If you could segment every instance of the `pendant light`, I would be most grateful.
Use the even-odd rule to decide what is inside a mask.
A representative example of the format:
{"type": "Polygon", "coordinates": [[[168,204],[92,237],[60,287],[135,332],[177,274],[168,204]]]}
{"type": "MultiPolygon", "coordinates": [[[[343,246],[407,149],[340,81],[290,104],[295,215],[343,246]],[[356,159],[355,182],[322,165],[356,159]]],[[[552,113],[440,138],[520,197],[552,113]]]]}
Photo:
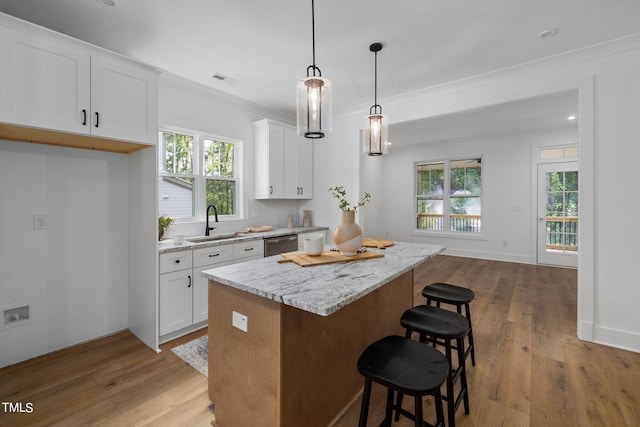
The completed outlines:
{"type": "Polygon", "coordinates": [[[323,138],[325,134],[331,131],[332,124],[331,109],[332,98],[331,89],[331,82],[327,79],[322,77],[320,69],[316,66],[315,59],[315,29],[314,0],[312,0],[312,36],[313,64],[307,67],[307,77],[297,83],[297,132],[304,137],[314,139],[323,138]]]}
{"type": "Polygon", "coordinates": [[[369,115],[365,119],[365,123],[363,136],[364,148],[364,152],[371,156],[379,156],[388,153],[388,122],[387,117],[382,114],[382,107],[377,104],[377,54],[383,47],[382,43],[374,43],[370,45],[369,50],[374,53],[375,58],[374,85],[374,104],[370,109],[369,115]]]}

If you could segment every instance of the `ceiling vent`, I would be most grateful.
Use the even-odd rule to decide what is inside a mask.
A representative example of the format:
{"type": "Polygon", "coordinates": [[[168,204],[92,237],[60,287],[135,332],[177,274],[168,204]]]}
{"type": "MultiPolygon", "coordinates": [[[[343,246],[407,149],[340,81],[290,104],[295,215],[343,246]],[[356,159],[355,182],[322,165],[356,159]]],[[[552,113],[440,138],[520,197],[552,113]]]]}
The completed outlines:
{"type": "Polygon", "coordinates": [[[223,81],[229,84],[234,84],[238,83],[238,81],[234,79],[217,72],[214,75],[213,73],[213,78],[219,80],[219,81],[223,81]]]}

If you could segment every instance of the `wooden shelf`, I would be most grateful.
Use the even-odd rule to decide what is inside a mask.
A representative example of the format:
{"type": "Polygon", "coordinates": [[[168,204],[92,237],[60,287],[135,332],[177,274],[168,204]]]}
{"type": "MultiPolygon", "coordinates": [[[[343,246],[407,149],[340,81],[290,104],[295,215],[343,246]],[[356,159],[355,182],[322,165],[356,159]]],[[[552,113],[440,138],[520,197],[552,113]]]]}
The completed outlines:
{"type": "Polygon", "coordinates": [[[150,147],[150,145],[95,137],[87,135],[82,135],[66,133],[36,128],[32,128],[8,124],[0,124],[0,139],[60,146],[94,150],[126,154],[130,154],[150,147]]]}

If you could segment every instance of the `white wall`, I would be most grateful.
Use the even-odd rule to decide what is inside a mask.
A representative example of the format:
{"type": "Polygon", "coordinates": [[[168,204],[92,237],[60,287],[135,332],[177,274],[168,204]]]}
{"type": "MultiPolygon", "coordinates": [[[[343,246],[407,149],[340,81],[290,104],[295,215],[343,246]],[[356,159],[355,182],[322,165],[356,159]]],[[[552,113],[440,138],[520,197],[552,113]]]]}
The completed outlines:
{"type": "MultiPolygon", "coordinates": [[[[384,159],[382,173],[384,178],[382,207],[376,214],[383,218],[376,222],[375,234],[393,240],[420,242],[447,246],[446,254],[535,264],[537,255],[530,250],[535,243],[535,208],[532,204],[532,147],[577,144],[577,133],[574,129],[557,128],[534,133],[485,136],[461,140],[445,141],[406,146],[400,141],[394,141],[394,150],[384,159]],[[437,233],[429,234],[415,232],[415,209],[414,205],[415,183],[414,162],[460,158],[482,156],[483,193],[482,202],[482,231],[479,236],[439,237],[437,233]]],[[[370,209],[362,213],[367,216],[367,223],[370,209]]]]}
{"type": "MultiPolygon", "coordinates": [[[[380,101],[392,121],[396,123],[476,109],[506,102],[570,90],[579,90],[580,121],[579,125],[581,216],[578,286],[578,334],[581,338],[619,347],[640,351],[640,312],[636,306],[640,296],[640,266],[639,231],[633,225],[640,208],[640,199],[629,195],[628,186],[635,181],[637,160],[640,155],[640,72],[640,35],[537,62],[380,101]]],[[[318,196],[307,206],[316,213],[316,220],[335,226],[336,208],[328,196],[322,197],[320,189],[338,184],[356,192],[365,191],[363,179],[368,168],[379,168],[385,171],[384,178],[390,182],[401,177],[407,178],[411,165],[391,169],[386,163],[408,161],[411,154],[400,151],[366,165],[357,145],[359,125],[369,106],[362,106],[340,112],[334,116],[334,131],[321,152],[317,145],[315,185],[318,196]],[[338,169],[325,167],[329,163],[337,165],[338,169]]],[[[504,235],[496,226],[500,219],[483,218],[489,228],[488,242],[478,244],[450,239],[446,247],[461,251],[482,251],[496,257],[501,249],[494,246],[504,235]]],[[[389,231],[390,235],[407,236],[406,231],[389,224],[389,215],[377,214],[360,219],[366,231],[371,221],[375,230],[389,231]]],[[[380,204],[387,209],[395,209],[400,202],[399,218],[409,218],[407,201],[398,199],[395,191],[379,193],[377,188],[373,198],[382,197],[380,204]]],[[[463,144],[437,148],[440,152],[451,151],[472,155],[482,154],[475,147],[463,144]]],[[[513,255],[522,260],[534,259],[534,254],[515,244],[513,255]]],[[[486,174],[494,157],[491,145],[483,147],[489,155],[486,174]]],[[[506,215],[511,227],[516,228],[521,221],[512,215],[506,215]]],[[[508,210],[514,200],[500,199],[495,202],[508,210]]],[[[401,187],[411,187],[413,183],[404,181],[396,183],[401,187]]],[[[415,155],[431,157],[429,152],[419,151],[415,155]]],[[[387,189],[387,184],[380,180],[374,184],[387,189]]],[[[487,183],[484,190],[490,194],[494,191],[487,183]]],[[[531,204],[523,199],[523,207],[531,204]]]]}
{"type": "Polygon", "coordinates": [[[29,303],[31,319],[19,326],[0,330],[0,367],[128,328],[128,160],[126,155],[0,140],[0,309],[29,303]],[[48,230],[33,231],[33,217],[36,213],[47,215],[48,230]]]}

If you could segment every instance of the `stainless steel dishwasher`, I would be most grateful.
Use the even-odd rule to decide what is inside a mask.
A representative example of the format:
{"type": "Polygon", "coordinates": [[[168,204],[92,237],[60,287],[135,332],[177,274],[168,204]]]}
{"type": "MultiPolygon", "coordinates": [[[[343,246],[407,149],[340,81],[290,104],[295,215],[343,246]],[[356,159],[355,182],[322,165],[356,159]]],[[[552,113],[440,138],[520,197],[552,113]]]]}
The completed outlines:
{"type": "Polygon", "coordinates": [[[290,252],[298,250],[298,234],[290,234],[281,236],[264,238],[264,256],[267,257],[283,253],[290,252]]]}

